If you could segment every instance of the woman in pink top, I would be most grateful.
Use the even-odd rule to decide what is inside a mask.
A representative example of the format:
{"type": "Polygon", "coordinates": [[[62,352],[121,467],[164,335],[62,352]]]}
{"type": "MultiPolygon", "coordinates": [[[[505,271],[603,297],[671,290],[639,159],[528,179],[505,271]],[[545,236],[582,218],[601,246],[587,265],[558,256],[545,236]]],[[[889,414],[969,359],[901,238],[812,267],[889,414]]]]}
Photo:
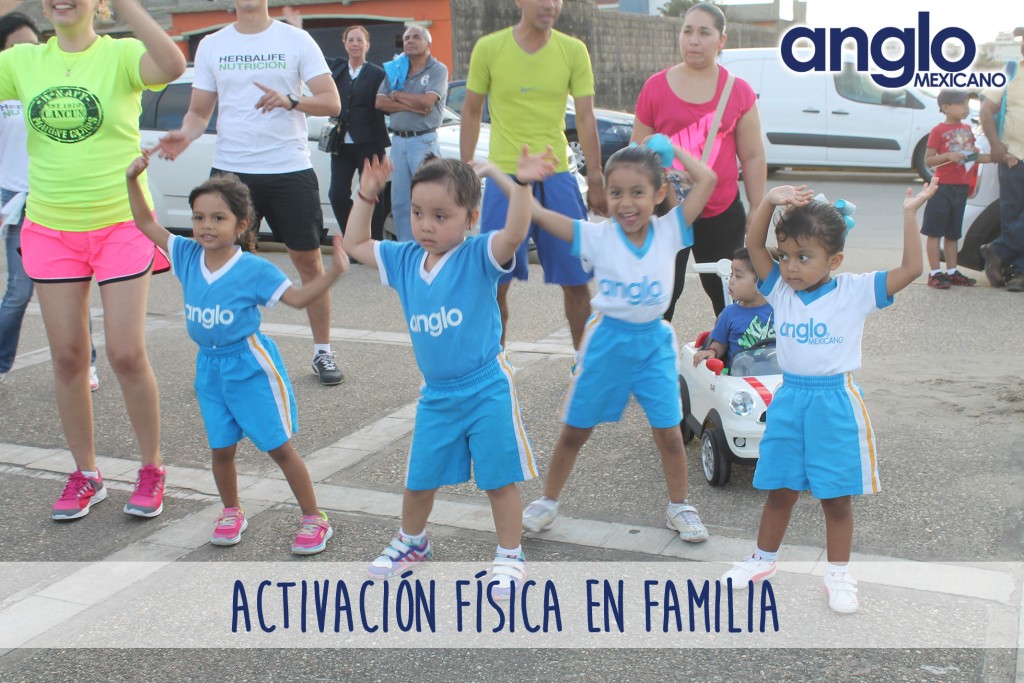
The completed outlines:
{"type": "MultiPolygon", "coordinates": [[[[687,10],[679,39],[682,62],[651,76],[639,94],[636,107],[633,140],[639,142],[654,133],[662,133],[697,158],[701,157],[728,73],[715,59],[727,41],[724,13],[714,5],[702,2],[687,10]]],[[[695,240],[692,248],[697,262],[711,262],[726,258],[743,245],[746,228],[746,214],[739,196],[737,158],[742,169],[748,205],[759,205],[764,193],[767,171],[755,94],[748,83],[736,77],[708,161],[718,176],[718,184],[699,219],[694,222],[695,240]]],[[[677,257],[673,297],[664,318],[671,320],[684,283],[684,276],[690,250],[682,250],[677,257]]],[[[725,305],[720,279],[715,275],[701,275],[702,284],[712,302],[716,317],[725,305]]]]}

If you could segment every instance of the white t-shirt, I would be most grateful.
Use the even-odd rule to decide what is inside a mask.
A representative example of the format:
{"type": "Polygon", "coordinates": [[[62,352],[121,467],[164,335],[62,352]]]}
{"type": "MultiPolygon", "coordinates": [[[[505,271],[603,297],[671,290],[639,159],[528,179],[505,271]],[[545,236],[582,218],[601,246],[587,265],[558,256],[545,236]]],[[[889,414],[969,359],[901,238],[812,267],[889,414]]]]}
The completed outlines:
{"type": "Polygon", "coordinates": [[[781,277],[777,263],[759,289],[774,309],[777,351],[780,368],[787,373],[809,376],[825,376],[853,372],[861,367],[863,327],[868,315],[891,304],[894,300],[886,292],[886,273],[882,271],[859,274],[842,273],[812,292],[794,291],[781,277]]]}
{"type": "Polygon", "coordinates": [[[8,100],[0,103],[0,188],[16,192],[25,192],[29,191],[28,176],[29,160],[27,150],[27,136],[22,103],[18,100],[8,100]]]}
{"type": "Polygon", "coordinates": [[[308,130],[303,112],[278,108],[264,114],[254,106],[264,93],[255,82],[287,95],[301,96],[303,82],[330,72],[321,50],[307,32],[275,20],[269,28],[259,34],[241,34],[231,24],[204,38],[196,51],[193,88],[216,93],[218,98],[217,142],[213,165],[220,170],[252,174],[287,173],[312,168],[308,146],[308,130]]]}
{"type": "Polygon", "coordinates": [[[634,323],[647,323],[661,318],[667,310],[673,287],[677,251],[693,245],[693,227],[686,224],[681,205],[664,216],[651,219],[644,246],[638,248],[631,242],[614,219],[593,223],[578,220],[574,222],[573,254],[580,257],[593,272],[598,291],[591,301],[592,309],[623,321],[634,323]]]}

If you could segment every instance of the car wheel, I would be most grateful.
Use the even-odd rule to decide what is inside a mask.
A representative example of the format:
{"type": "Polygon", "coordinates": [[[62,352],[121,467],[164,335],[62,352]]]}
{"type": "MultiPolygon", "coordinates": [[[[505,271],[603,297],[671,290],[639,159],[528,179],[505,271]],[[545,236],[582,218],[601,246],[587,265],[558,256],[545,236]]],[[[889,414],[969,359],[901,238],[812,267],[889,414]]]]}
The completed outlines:
{"type": "Polygon", "coordinates": [[[578,140],[573,139],[568,142],[569,146],[577,161],[577,165],[581,174],[585,175],[586,171],[585,166],[585,158],[582,147],[578,140]]]}
{"type": "Polygon", "coordinates": [[[975,270],[981,271],[985,268],[980,252],[981,246],[994,240],[999,236],[1001,228],[999,202],[997,201],[991,204],[979,214],[964,236],[958,259],[959,265],[975,270]]]}
{"type": "Polygon", "coordinates": [[[682,413],[683,417],[680,423],[680,427],[684,444],[690,443],[693,439],[695,435],[694,431],[687,423],[687,417],[690,413],[690,402],[688,388],[686,383],[682,376],[679,376],[680,394],[682,409],[682,413]]]}
{"type": "Polygon", "coordinates": [[[913,168],[919,175],[925,183],[929,183],[935,171],[925,164],[925,157],[927,145],[927,140],[923,139],[917,146],[914,151],[912,163],[913,168]]]}
{"type": "Polygon", "coordinates": [[[707,481],[713,486],[724,486],[728,481],[731,474],[731,464],[727,455],[728,450],[723,432],[717,428],[708,426],[703,432],[701,438],[701,463],[707,481]]]}

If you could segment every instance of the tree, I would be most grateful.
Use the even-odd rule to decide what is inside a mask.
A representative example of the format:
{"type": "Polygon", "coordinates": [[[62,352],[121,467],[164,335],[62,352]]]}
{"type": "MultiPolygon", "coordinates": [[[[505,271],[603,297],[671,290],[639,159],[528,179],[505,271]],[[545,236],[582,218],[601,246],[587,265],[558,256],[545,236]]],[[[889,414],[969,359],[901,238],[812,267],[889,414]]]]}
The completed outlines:
{"type": "Polygon", "coordinates": [[[697,3],[696,0],[668,0],[659,10],[662,16],[671,17],[680,17],[691,7],[697,3]]]}

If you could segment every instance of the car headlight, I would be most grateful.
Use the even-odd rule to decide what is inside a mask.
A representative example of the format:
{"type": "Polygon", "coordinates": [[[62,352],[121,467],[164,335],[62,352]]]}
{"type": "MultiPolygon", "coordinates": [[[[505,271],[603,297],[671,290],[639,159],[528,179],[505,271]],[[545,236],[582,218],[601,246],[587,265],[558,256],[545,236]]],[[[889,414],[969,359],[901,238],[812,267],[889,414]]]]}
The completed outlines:
{"type": "Polygon", "coordinates": [[[737,391],[731,397],[729,403],[731,410],[737,415],[742,416],[746,416],[750,414],[754,407],[754,399],[752,395],[745,391],[737,391]]]}

